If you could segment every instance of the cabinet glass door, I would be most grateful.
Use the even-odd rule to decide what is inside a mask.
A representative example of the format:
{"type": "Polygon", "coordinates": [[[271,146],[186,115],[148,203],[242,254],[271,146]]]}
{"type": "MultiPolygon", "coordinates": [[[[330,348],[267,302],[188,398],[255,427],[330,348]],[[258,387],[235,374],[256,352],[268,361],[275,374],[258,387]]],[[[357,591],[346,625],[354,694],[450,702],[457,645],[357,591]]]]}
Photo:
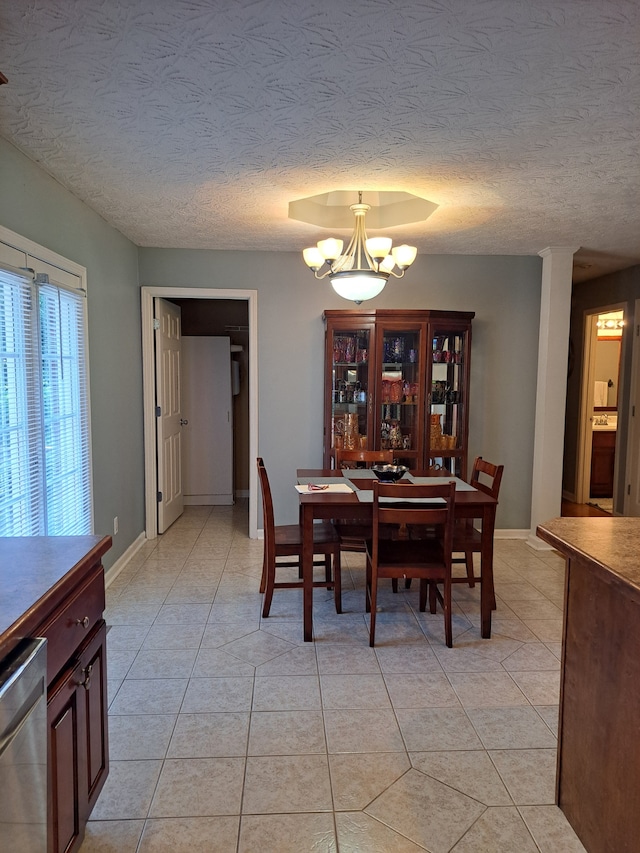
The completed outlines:
{"type": "Polygon", "coordinates": [[[331,449],[353,450],[370,447],[368,434],[369,420],[367,416],[369,400],[369,372],[371,333],[369,328],[344,330],[335,328],[330,342],[332,363],[331,416],[331,449]]]}
{"type": "Polygon", "coordinates": [[[433,332],[432,344],[431,389],[429,436],[429,465],[439,466],[457,476],[466,477],[466,459],[467,401],[464,396],[467,385],[468,333],[465,331],[455,331],[437,328],[433,332]]]}
{"type": "Polygon", "coordinates": [[[400,330],[385,328],[382,335],[381,372],[379,391],[379,412],[378,416],[379,430],[378,446],[382,449],[393,449],[394,459],[414,467],[420,456],[421,446],[420,412],[424,403],[421,392],[420,373],[420,328],[409,330],[400,330]]]}

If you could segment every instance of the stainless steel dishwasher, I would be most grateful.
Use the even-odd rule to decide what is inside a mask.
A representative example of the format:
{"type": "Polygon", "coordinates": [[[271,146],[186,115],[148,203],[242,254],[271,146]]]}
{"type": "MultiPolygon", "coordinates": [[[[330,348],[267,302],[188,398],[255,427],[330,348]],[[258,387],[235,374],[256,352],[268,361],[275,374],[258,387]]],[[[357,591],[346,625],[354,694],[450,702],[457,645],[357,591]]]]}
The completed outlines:
{"type": "Polygon", "coordinates": [[[28,639],[21,641],[0,663],[0,850],[15,853],[47,853],[47,725],[46,702],[46,639],[28,639]]]}

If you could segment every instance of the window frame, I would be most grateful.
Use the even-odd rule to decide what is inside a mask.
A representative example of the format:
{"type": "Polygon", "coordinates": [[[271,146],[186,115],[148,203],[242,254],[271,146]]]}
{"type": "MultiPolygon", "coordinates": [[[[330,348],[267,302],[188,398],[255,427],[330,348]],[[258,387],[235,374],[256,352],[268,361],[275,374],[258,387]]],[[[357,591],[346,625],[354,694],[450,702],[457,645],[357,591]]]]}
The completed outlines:
{"type": "MultiPolygon", "coordinates": [[[[84,347],[84,402],[85,410],[80,414],[86,428],[86,436],[83,436],[83,444],[86,448],[86,468],[88,480],[85,491],[88,498],[88,531],[82,532],[91,535],[94,531],[93,464],[92,445],[90,377],[86,268],[9,230],[0,224],[0,263],[4,266],[13,267],[19,270],[32,270],[38,276],[48,276],[49,283],[62,291],[70,291],[83,297],[81,304],[81,316],[78,320],[77,328],[81,331],[84,347]]],[[[38,304],[36,325],[38,336],[40,332],[40,307],[38,304]]],[[[37,369],[41,377],[41,365],[37,365],[37,369]]]]}

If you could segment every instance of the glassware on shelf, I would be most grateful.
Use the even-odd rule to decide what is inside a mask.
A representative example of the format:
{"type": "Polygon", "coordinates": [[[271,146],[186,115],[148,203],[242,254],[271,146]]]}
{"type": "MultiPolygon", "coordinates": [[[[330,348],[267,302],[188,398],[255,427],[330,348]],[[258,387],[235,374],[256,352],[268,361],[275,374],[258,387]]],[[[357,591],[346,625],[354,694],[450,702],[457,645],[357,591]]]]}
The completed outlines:
{"type": "Polygon", "coordinates": [[[344,417],[344,441],[343,446],[345,450],[356,450],[359,446],[359,433],[358,418],[357,414],[348,413],[344,417]]]}
{"type": "Polygon", "coordinates": [[[392,421],[389,433],[389,444],[392,449],[402,449],[403,445],[403,436],[398,421],[392,421]]]}
{"type": "Polygon", "coordinates": [[[400,363],[404,361],[405,347],[405,342],[403,337],[385,337],[383,348],[383,358],[386,363],[400,363]]]}
{"type": "Polygon", "coordinates": [[[389,397],[391,403],[400,403],[402,400],[402,393],[403,389],[402,384],[402,380],[395,380],[390,382],[389,397]]]}

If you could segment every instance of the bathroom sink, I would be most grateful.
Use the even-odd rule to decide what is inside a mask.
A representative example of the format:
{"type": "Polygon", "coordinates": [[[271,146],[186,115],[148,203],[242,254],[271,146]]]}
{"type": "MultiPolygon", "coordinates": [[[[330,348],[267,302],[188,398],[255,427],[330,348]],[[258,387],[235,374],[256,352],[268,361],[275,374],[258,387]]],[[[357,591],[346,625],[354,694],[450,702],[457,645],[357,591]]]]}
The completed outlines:
{"type": "Polygon", "coordinates": [[[598,423],[597,421],[600,416],[595,415],[592,423],[592,427],[593,431],[617,431],[617,414],[612,415],[607,415],[607,423],[598,423]]]}

